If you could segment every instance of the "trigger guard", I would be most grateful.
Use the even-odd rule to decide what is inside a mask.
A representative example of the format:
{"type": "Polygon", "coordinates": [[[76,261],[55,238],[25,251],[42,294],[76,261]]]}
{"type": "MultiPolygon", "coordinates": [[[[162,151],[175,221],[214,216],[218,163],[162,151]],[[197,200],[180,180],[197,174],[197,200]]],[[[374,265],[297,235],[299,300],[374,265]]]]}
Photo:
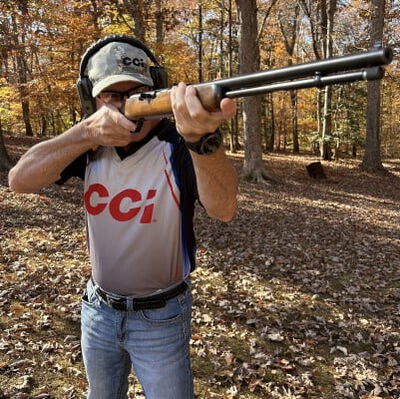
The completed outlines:
{"type": "Polygon", "coordinates": [[[143,126],[144,120],[145,119],[141,118],[138,121],[137,119],[136,126],[135,130],[131,131],[132,135],[133,134],[139,133],[143,126]]]}

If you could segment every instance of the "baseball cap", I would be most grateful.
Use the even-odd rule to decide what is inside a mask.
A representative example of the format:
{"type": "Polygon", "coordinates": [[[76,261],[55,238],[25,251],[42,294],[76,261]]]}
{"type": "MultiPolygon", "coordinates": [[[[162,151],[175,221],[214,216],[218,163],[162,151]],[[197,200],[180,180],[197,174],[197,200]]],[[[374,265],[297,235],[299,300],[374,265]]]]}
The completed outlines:
{"type": "Polygon", "coordinates": [[[149,67],[149,59],[146,53],[142,50],[124,42],[111,42],[99,49],[89,60],[87,66],[87,75],[92,83],[92,96],[95,97],[103,90],[109,86],[118,82],[129,81],[135,82],[150,86],[154,86],[149,67]]]}

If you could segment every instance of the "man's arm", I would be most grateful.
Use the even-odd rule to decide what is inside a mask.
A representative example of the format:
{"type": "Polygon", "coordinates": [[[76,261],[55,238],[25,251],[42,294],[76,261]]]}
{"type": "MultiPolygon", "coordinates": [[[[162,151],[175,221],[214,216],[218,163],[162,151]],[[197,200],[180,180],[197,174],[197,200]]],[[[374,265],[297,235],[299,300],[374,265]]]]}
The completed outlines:
{"type": "MultiPolygon", "coordinates": [[[[190,151],[193,162],[197,180],[199,197],[209,216],[227,222],[233,218],[236,212],[237,204],[238,181],[236,172],[233,166],[226,156],[224,150],[221,146],[214,154],[202,155],[190,151]]],[[[185,140],[195,142],[206,133],[213,132],[220,126],[223,121],[233,116],[236,110],[235,103],[229,99],[222,99],[221,104],[221,112],[209,112],[204,109],[196,95],[195,89],[180,83],[177,87],[173,87],[171,93],[171,102],[178,132],[183,136],[185,140]]]]}
{"type": "Polygon", "coordinates": [[[228,223],[235,216],[237,208],[237,201],[238,181],[236,172],[232,164],[226,157],[224,149],[221,146],[213,155],[200,155],[190,151],[193,161],[197,180],[198,190],[201,203],[203,204],[209,216],[228,223]]]}
{"type": "Polygon", "coordinates": [[[134,130],[136,125],[124,117],[116,108],[106,105],[87,119],[80,122],[59,136],[35,145],[24,154],[13,168],[9,171],[9,186],[14,192],[34,193],[59,179],[62,171],[80,155],[93,148],[100,146],[121,145],[128,145],[132,137],[130,131],[134,130]]]}

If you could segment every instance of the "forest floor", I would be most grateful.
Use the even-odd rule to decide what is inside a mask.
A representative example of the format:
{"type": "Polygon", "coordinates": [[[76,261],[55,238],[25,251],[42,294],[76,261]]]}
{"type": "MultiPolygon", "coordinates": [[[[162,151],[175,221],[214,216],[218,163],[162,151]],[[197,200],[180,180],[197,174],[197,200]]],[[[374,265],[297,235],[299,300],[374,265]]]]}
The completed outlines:
{"type": "MultiPolygon", "coordinates": [[[[194,295],[192,354],[196,393],[199,399],[228,398],[316,398],[329,399],[352,398],[400,398],[400,159],[383,162],[389,173],[381,175],[368,174],[359,169],[359,160],[343,160],[324,164],[327,180],[315,180],[308,177],[305,166],[316,158],[308,155],[270,154],[265,159],[266,166],[276,182],[265,188],[241,179],[238,216],[229,224],[207,219],[201,208],[196,215],[198,243],[198,268],[193,275],[194,295]]],[[[62,187],[51,187],[36,195],[17,195],[8,190],[6,173],[1,173],[0,181],[0,398],[82,398],[87,388],[80,350],[80,296],[90,272],[85,241],[81,183],[74,179],[62,187]]],[[[14,160],[32,144],[31,140],[5,138],[8,149],[14,160]]],[[[131,376],[130,398],[144,398],[139,384],[131,376]]],[[[243,161],[243,155],[231,155],[239,171],[243,161]]]]}

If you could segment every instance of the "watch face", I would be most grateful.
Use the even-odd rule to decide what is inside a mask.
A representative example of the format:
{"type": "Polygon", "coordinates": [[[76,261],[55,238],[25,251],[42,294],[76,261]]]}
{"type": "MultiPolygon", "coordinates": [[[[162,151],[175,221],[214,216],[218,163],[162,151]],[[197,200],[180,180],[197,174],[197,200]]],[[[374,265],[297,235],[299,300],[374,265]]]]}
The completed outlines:
{"type": "Polygon", "coordinates": [[[200,153],[205,154],[211,154],[217,151],[222,142],[222,135],[220,132],[216,132],[218,133],[211,134],[205,137],[200,147],[200,153]]]}

